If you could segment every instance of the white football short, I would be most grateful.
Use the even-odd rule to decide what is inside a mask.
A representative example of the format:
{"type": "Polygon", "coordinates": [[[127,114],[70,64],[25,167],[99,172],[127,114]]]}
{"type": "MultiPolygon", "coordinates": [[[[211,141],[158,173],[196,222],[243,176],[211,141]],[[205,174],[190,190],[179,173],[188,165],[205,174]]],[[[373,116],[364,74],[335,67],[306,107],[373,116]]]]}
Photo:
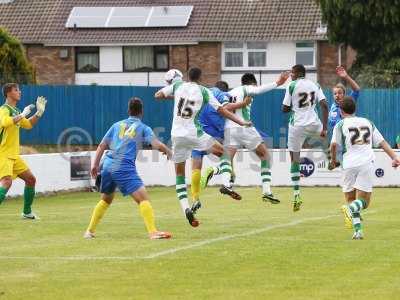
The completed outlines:
{"type": "Polygon", "coordinates": [[[185,137],[172,137],[172,160],[176,163],[180,163],[185,161],[191,157],[192,150],[205,151],[209,150],[215,144],[216,140],[209,135],[204,133],[199,137],[195,136],[185,137]]]}
{"type": "MultiPolygon", "coordinates": [[[[320,135],[323,128],[322,124],[321,123],[317,125],[299,126],[297,126],[289,125],[288,134],[288,150],[294,152],[300,152],[306,139],[307,138],[311,138],[316,140],[314,141],[321,141],[320,135]]],[[[319,147],[322,147],[322,143],[321,146],[319,147]]]]}
{"type": "Polygon", "coordinates": [[[232,147],[236,148],[243,147],[249,150],[254,150],[264,141],[258,132],[254,127],[232,127],[224,129],[224,147],[232,147]]]}
{"type": "Polygon", "coordinates": [[[374,163],[370,162],[361,166],[345,169],[343,170],[342,183],[342,188],[343,192],[350,192],[355,189],[369,193],[372,192],[373,187],[374,169],[374,163]]]}

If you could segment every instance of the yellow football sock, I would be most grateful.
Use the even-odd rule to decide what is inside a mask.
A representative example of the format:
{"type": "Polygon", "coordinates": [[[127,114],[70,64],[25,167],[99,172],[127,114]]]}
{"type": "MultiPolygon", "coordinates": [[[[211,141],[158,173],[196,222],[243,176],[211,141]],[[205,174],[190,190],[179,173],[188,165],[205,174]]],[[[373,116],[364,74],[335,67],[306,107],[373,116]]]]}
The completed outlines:
{"type": "Polygon", "coordinates": [[[143,201],[141,201],[139,205],[140,214],[141,214],[144,220],[145,225],[148,232],[151,233],[157,231],[155,224],[155,219],[153,209],[149,201],[147,200],[143,201]]]}
{"type": "Polygon", "coordinates": [[[195,201],[199,199],[200,192],[200,188],[201,172],[199,169],[196,169],[192,171],[191,187],[191,191],[194,202],[195,201]]]}
{"type": "Polygon", "coordinates": [[[104,215],[105,212],[109,206],[109,204],[103,200],[100,200],[94,209],[92,215],[91,220],[89,226],[87,230],[93,233],[94,233],[98,224],[104,215]]]}

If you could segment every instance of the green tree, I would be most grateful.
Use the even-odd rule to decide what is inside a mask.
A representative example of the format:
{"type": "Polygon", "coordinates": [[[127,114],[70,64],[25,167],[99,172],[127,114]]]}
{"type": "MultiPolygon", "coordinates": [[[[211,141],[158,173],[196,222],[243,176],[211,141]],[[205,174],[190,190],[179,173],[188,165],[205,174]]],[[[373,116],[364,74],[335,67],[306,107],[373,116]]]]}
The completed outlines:
{"type": "Polygon", "coordinates": [[[35,83],[35,78],[34,73],[32,65],[28,61],[24,49],[20,41],[13,37],[4,29],[0,28],[0,84],[3,84],[7,82],[26,83],[35,83]]]}
{"type": "Polygon", "coordinates": [[[380,77],[378,80],[373,80],[375,83],[384,81],[383,85],[386,87],[393,87],[398,85],[398,75],[400,72],[400,0],[366,0],[362,1],[350,0],[319,0],[322,13],[323,21],[327,24],[328,28],[327,34],[330,42],[334,44],[338,44],[342,43],[350,46],[357,51],[357,60],[352,71],[356,74],[361,74],[366,72],[380,77]]]}

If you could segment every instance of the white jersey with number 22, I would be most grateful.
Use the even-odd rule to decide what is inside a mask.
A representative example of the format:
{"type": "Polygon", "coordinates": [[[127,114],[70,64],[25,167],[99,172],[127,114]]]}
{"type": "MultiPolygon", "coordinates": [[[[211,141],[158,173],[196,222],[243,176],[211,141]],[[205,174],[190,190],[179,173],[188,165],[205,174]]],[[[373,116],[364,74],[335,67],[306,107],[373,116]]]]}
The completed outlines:
{"type": "Polygon", "coordinates": [[[347,117],[341,120],[334,128],[331,142],[342,146],[344,151],[343,160],[343,169],[358,167],[371,162],[375,159],[373,147],[379,145],[384,139],[379,131],[372,122],[365,118],[355,117],[347,117]]]}

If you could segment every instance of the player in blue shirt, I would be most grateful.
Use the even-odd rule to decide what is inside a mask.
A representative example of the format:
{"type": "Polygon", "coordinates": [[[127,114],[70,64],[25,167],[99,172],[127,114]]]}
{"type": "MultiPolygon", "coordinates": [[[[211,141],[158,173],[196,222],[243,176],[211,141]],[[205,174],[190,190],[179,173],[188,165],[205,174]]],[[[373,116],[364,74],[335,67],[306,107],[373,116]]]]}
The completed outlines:
{"type": "MultiPolygon", "coordinates": [[[[340,104],[343,100],[346,95],[346,87],[340,83],[335,85],[333,89],[334,101],[331,106],[328,118],[328,121],[330,129],[333,129],[338,122],[342,120],[342,117],[340,113],[340,104]]],[[[341,78],[345,80],[351,87],[352,91],[349,95],[357,102],[359,97],[360,89],[359,85],[350,77],[346,71],[341,65],[336,68],[336,74],[341,78]]]]}
{"type": "MultiPolygon", "coordinates": [[[[343,100],[346,95],[346,89],[344,85],[339,83],[334,86],[332,91],[334,96],[334,101],[331,106],[329,113],[328,118],[329,129],[332,131],[336,124],[340,122],[342,118],[340,111],[340,104],[343,100]]],[[[360,88],[358,84],[349,76],[344,67],[338,66],[336,69],[336,74],[342,79],[346,81],[350,86],[352,90],[350,96],[357,102],[360,92],[360,88]]],[[[338,161],[336,166],[340,166],[341,157],[342,157],[341,153],[341,149],[338,148],[337,157],[338,161]]],[[[333,166],[329,165],[328,169],[332,170],[333,166]]],[[[330,154],[328,152],[328,158],[330,158],[330,154]]]]}
{"type": "Polygon", "coordinates": [[[170,157],[172,152],[155,137],[152,129],[140,121],[143,114],[143,106],[142,101],[138,98],[131,98],[128,103],[128,108],[129,118],[113,124],[104,137],[97,149],[91,172],[93,178],[96,178],[100,172],[101,177],[100,184],[101,199],[94,209],[90,223],[84,237],[90,239],[95,237],[95,229],[109,206],[113,200],[117,186],[124,196],[130,195],[139,206],[140,213],[144,220],[150,239],[161,239],[170,238],[171,234],[167,232],[158,231],[155,225],[153,209],[149,201],[149,197],[142,181],[137,172],[135,162],[138,151],[145,146],[151,146],[156,149],[170,157]],[[101,158],[106,150],[110,150],[106,153],[102,163],[101,168],[99,167],[101,158]]]}

